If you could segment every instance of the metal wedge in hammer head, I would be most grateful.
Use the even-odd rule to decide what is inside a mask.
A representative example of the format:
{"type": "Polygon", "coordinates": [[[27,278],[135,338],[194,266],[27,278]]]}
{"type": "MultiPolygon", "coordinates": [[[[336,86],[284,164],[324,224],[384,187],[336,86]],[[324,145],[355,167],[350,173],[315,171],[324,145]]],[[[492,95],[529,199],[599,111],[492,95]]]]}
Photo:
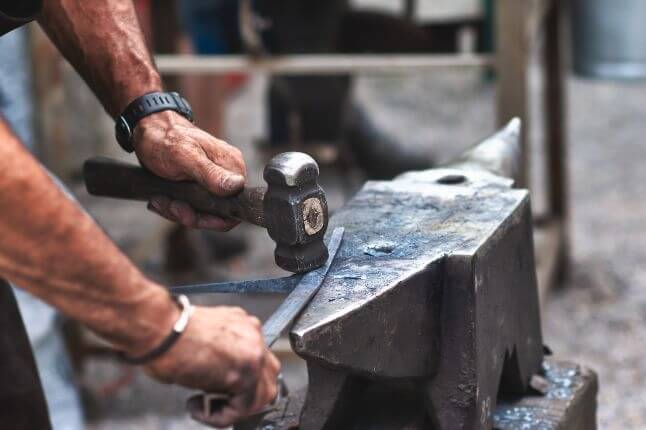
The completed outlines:
{"type": "Polygon", "coordinates": [[[265,168],[264,175],[268,187],[245,187],[238,195],[227,197],[216,196],[195,182],[180,182],[163,179],[141,167],[103,158],[96,158],[87,161],[84,166],[84,177],[88,191],[92,195],[125,199],[146,201],[156,196],[164,196],[186,202],[198,211],[227,218],[233,218],[267,228],[269,235],[276,243],[275,257],[278,266],[293,273],[303,273],[319,267],[327,260],[328,252],[323,240],[328,224],[328,209],[325,195],[318,183],[319,169],[315,161],[305,153],[291,152],[275,156],[265,168]]]}
{"type": "Polygon", "coordinates": [[[328,209],[325,194],[318,183],[319,171],[317,163],[307,154],[296,152],[287,152],[274,157],[264,169],[264,178],[268,186],[263,202],[266,227],[270,236],[277,244],[275,254],[276,263],[282,268],[291,272],[300,273],[311,270],[322,265],[328,259],[328,252],[323,240],[328,224],[328,209]]]}

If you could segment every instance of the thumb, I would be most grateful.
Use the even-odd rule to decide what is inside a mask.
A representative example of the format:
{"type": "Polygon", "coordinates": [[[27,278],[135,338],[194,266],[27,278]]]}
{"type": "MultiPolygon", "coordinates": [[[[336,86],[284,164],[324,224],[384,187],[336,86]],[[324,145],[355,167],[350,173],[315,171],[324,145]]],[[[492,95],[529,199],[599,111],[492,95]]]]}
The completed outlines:
{"type": "Polygon", "coordinates": [[[245,177],[237,173],[232,172],[216,164],[205,156],[192,162],[188,170],[189,175],[195,180],[211,192],[217,195],[226,196],[235,194],[241,190],[244,186],[246,181],[245,177]]]}

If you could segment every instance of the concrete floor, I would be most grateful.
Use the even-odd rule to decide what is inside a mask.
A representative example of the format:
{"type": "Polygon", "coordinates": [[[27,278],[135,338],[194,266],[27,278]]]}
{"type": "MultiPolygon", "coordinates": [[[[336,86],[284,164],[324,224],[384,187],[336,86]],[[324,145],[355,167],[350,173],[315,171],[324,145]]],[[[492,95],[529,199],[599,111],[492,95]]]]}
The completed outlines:
{"type": "MultiPolygon", "coordinates": [[[[643,340],[646,310],[646,180],[644,136],[646,132],[646,85],[587,82],[571,79],[568,86],[571,97],[570,113],[572,216],[572,272],[566,286],[549,297],[544,307],[545,340],[559,357],[571,359],[594,368],[600,374],[599,429],[637,429],[646,427],[646,404],[642,384],[646,375],[643,340]]],[[[412,77],[403,80],[392,78],[362,78],[356,92],[383,127],[408,145],[425,146],[439,154],[438,158],[447,159],[494,129],[494,89],[476,74],[461,72],[412,77]]],[[[133,383],[108,396],[92,395],[94,415],[90,428],[95,430],[120,429],[172,429],[199,428],[182,416],[183,402],[188,393],[178,388],[161,386],[136,373],[133,383]]],[[[166,227],[152,216],[141,216],[143,206],[129,203],[110,204],[81,196],[92,212],[128,253],[154,276],[160,278],[159,263],[161,256],[155,237],[166,227]]],[[[251,172],[257,165],[251,141],[262,134],[262,82],[257,81],[234,101],[230,111],[228,140],[241,147],[250,160],[251,172]]],[[[272,266],[270,243],[260,230],[245,230],[253,243],[251,255],[195,277],[205,279],[209,277],[249,278],[278,273],[272,266]]],[[[95,393],[105,383],[117,377],[120,370],[110,363],[93,362],[86,373],[86,384],[95,393]]],[[[540,207],[541,188],[536,180],[536,207],[540,207]]],[[[265,303],[261,313],[266,313],[274,305],[265,303]]]]}

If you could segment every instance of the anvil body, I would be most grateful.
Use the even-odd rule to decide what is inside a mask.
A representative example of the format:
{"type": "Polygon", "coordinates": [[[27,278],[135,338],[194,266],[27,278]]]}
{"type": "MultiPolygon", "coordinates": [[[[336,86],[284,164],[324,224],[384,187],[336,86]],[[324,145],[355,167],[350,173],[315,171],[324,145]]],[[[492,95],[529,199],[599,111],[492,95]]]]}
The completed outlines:
{"type": "Polygon", "coordinates": [[[513,180],[478,167],[474,159],[491,159],[491,148],[512,160],[517,127],[508,130],[476,147],[471,156],[450,167],[406,174],[392,181],[370,182],[343,208],[331,218],[330,227],[344,226],[347,234],[323,286],[293,327],[289,337],[296,353],[307,361],[309,380],[303,407],[298,396],[283,403],[284,411],[291,411],[289,421],[278,415],[241,425],[239,429],[258,428],[316,430],[422,430],[492,429],[499,397],[528,394],[531,377],[542,373],[543,350],[533,246],[532,215],[528,191],[513,188],[513,180]]]}
{"type": "MultiPolygon", "coordinates": [[[[530,205],[527,191],[511,189],[512,181],[486,172],[439,169],[404,176],[389,182],[370,182],[331,220],[332,226],[345,226],[347,234],[323,287],[291,330],[293,349],[308,362],[309,388],[300,423],[300,429],[352,429],[356,419],[367,420],[364,412],[376,407],[370,415],[383,426],[384,417],[399,417],[416,428],[461,429],[490,428],[500,384],[505,391],[525,392],[531,376],[539,371],[543,357],[533,252],[530,205]],[[446,178],[457,177],[464,178],[462,183],[446,183],[446,178]]],[[[399,419],[393,426],[380,428],[401,428],[399,419]]]]}
{"type": "Polygon", "coordinates": [[[511,188],[512,181],[484,172],[438,169],[406,175],[390,182],[371,182],[343,209],[332,218],[332,225],[345,225],[347,233],[344,244],[324,285],[292,330],[291,339],[295,352],[308,361],[309,389],[301,421],[302,430],[353,428],[352,418],[357,410],[376,407],[380,414],[372,414],[376,421],[383,423],[383,416],[409,415],[406,420],[420,424],[415,428],[462,429],[490,428],[500,383],[505,391],[525,393],[531,376],[539,371],[543,357],[543,350],[534,264],[531,213],[528,192],[511,188]]]}

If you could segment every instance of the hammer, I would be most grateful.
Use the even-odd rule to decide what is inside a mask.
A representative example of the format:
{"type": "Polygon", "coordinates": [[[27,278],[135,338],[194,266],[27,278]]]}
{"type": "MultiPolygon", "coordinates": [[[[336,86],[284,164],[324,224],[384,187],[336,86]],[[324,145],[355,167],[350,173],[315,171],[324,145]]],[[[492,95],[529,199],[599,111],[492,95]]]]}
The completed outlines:
{"type": "Polygon", "coordinates": [[[328,258],[328,251],[323,240],[328,224],[328,209],[325,195],[318,183],[319,169],[317,163],[307,154],[296,152],[287,152],[273,157],[264,169],[264,177],[268,187],[245,187],[239,194],[229,197],[216,196],[195,182],[165,180],[141,167],[101,157],[86,161],[83,172],[87,190],[92,195],[124,199],[148,201],[155,196],[164,196],[187,203],[200,212],[248,222],[266,228],[271,238],[276,242],[275,259],[278,266],[293,273],[303,273],[322,266],[328,258]]]}

